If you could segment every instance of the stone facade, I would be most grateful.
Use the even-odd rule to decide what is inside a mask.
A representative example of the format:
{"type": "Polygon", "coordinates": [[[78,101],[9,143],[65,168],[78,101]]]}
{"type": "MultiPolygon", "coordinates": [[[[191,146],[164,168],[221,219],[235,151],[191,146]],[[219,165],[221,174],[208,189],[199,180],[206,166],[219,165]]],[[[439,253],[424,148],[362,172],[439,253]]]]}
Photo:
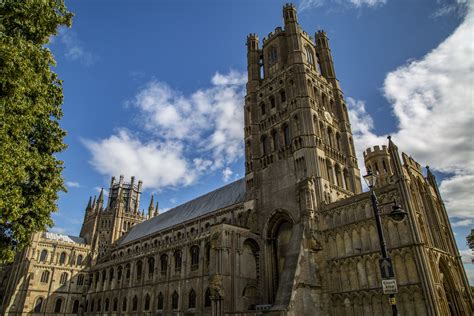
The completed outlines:
{"type": "MultiPolygon", "coordinates": [[[[147,215],[138,211],[142,184],[112,179],[108,203],[104,207],[102,194],[88,204],[80,237],[68,237],[47,233],[35,235],[31,246],[18,255],[14,265],[1,270],[2,312],[9,315],[263,315],[391,315],[388,297],[381,292],[380,249],[369,192],[363,193],[346,105],[336,74],[326,33],[318,30],[314,40],[299,27],[294,5],[285,5],[283,9],[284,28],[279,27],[260,43],[255,33],[247,37],[248,75],[247,94],[245,98],[245,178],[161,214],[151,201],[147,215]],[[49,271],[49,279],[43,276],[44,271],[49,271]]],[[[472,315],[472,296],[435,178],[428,168],[425,176],[419,164],[405,153],[400,156],[397,146],[390,140],[387,146],[376,146],[364,152],[365,168],[379,175],[375,190],[379,198],[383,227],[399,288],[397,300],[400,315],[472,315]],[[409,214],[403,221],[396,222],[387,215],[394,200],[409,214]]]]}

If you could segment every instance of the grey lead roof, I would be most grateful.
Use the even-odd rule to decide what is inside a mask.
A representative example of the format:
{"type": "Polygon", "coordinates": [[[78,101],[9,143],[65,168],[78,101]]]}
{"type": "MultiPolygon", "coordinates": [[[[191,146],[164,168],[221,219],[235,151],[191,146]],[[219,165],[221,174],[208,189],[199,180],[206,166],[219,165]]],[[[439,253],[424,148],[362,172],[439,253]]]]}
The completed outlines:
{"type": "Polygon", "coordinates": [[[213,212],[218,210],[244,201],[245,195],[245,183],[244,178],[236,181],[190,201],[180,205],[146,221],[136,225],[125,235],[118,241],[118,245],[122,245],[184,222],[213,212]]]}
{"type": "Polygon", "coordinates": [[[44,232],[42,235],[43,238],[53,240],[61,241],[71,243],[86,244],[86,242],[84,238],[75,236],[62,234],[51,232],[44,232]]]}

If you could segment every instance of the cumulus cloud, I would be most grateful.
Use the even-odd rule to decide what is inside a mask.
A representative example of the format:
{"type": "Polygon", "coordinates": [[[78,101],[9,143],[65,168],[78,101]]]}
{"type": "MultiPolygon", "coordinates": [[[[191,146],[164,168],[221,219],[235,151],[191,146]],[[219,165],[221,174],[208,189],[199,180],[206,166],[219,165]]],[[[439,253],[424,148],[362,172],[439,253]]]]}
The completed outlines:
{"type": "Polygon", "coordinates": [[[67,187],[70,188],[78,188],[82,186],[77,182],[71,181],[67,181],[66,184],[67,187]]]}
{"type": "Polygon", "coordinates": [[[303,11],[320,7],[326,4],[330,4],[332,2],[335,4],[340,4],[348,6],[357,8],[368,7],[375,7],[383,5],[386,3],[386,0],[302,0],[299,5],[299,9],[301,12],[303,11]]]}
{"type": "MultiPolygon", "coordinates": [[[[87,66],[92,65],[96,60],[96,56],[86,49],[82,41],[79,40],[77,33],[67,28],[61,28],[58,35],[59,41],[64,47],[65,51],[65,57],[70,60],[74,61],[78,61],[82,63],[87,66]]],[[[56,39],[53,38],[51,43],[56,43],[56,39]]]]}
{"type": "Polygon", "coordinates": [[[229,181],[231,176],[232,176],[233,172],[229,167],[226,167],[222,172],[223,181],[226,182],[228,182],[229,181]]]}
{"type": "Polygon", "coordinates": [[[155,80],[148,82],[127,105],[138,110],[137,115],[140,122],[141,135],[153,141],[143,141],[136,135],[122,128],[115,134],[100,140],[85,140],[84,143],[92,155],[91,163],[98,172],[108,176],[120,174],[134,175],[143,181],[144,187],[158,189],[169,186],[174,187],[192,185],[204,172],[224,169],[243,155],[243,106],[245,73],[231,71],[227,74],[216,73],[211,80],[211,86],[186,95],[171,87],[167,83],[155,80]]]}
{"type": "MultiPolygon", "coordinates": [[[[412,155],[422,164],[429,164],[434,169],[448,176],[439,186],[451,217],[456,217],[460,219],[474,218],[474,213],[469,209],[474,201],[472,194],[474,187],[474,143],[471,138],[474,133],[474,111],[472,82],[474,82],[474,43],[472,39],[472,30],[474,26],[474,15],[471,8],[461,25],[437,47],[419,60],[412,61],[391,72],[386,76],[383,89],[385,95],[392,105],[393,114],[398,121],[398,130],[392,135],[399,148],[412,155]]],[[[385,143],[384,139],[373,132],[373,121],[365,111],[364,102],[349,99],[348,103],[354,131],[355,144],[359,152],[375,144],[385,143]]]]}

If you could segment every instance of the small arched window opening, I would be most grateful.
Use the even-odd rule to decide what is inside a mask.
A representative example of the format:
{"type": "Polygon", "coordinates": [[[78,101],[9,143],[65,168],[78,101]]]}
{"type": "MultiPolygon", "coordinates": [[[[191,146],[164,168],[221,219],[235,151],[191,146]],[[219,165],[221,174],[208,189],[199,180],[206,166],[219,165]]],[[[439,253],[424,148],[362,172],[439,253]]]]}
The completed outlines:
{"type": "Polygon", "coordinates": [[[164,254],[160,257],[161,269],[161,274],[166,274],[167,270],[168,256],[165,254],[164,254]]]}
{"type": "Polygon", "coordinates": [[[196,294],[194,290],[192,288],[191,291],[189,293],[189,298],[188,307],[191,308],[196,308],[196,294]]]}
{"type": "Polygon", "coordinates": [[[160,292],[158,295],[157,304],[157,308],[158,310],[162,310],[163,309],[164,301],[164,297],[162,293],[160,292]]]}
{"type": "Polygon", "coordinates": [[[144,310],[147,311],[150,309],[150,295],[148,294],[146,294],[145,299],[144,306],[144,310]]]}
{"type": "Polygon", "coordinates": [[[333,138],[333,133],[331,128],[329,126],[327,132],[328,140],[328,144],[332,147],[334,147],[333,138]]]}
{"type": "Polygon", "coordinates": [[[118,300],[119,299],[115,298],[114,297],[112,309],[113,311],[117,311],[118,307],[118,300]]]}
{"type": "Polygon", "coordinates": [[[58,298],[55,303],[54,311],[55,313],[59,313],[61,312],[62,304],[63,301],[62,298],[58,298]]]}
{"type": "Polygon", "coordinates": [[[273,132],[272,130],[272,136],[273,146],[274,150],[278,150],[279,148],[279,141],[278,132],[274,130],[273,132]]]}
{"type": "Polygon", "coordinates": [[[60,285],[65,285],[67,281],[68,277],[68,273],[67,272],[63,272],[60,276],[60,285]]]}
{"type": "Polygon", "coordinates": [[[136,295],[133,297],[132,304],[132,309],[133,311],[137,311],[138,307],[138,297],[136,295]]]}
{"type": "Polygon", "coordinates": [[[122,311],[126,311],[127,307],[127,298],[125,297],[123,298],[122,307],[122,311]]]}
{"type": "Polygon", "coordinates": [[[266,114],[266,110],[265,103],[261,102],[263,103],[260,103],[260,107],[261,115],[265,115],[266,114]]]}
{"type": "Polygon", "coordinates": [[[178,309],[179,300],[179,296],[177,292],[175,290],[172,295],[172,309],[178,309]]]}
{"type": "Polygon", "coordinates": [[[141,279],[142,275],[142,269],[143,271],[142,267],[143,265],[142,261],[137,261],[136,266],[136,279],[139,280],[141,279]]]}
{"type": "Polygon", "coordinates": [[[278,58],[277,48],[273,46],[271,47],[270,47],[268,56],[269,58],[269,64],[273,64],[277,62],[278,58]]]}
{"type": "Polygon", "coordinates": [[[117,269],[117,277],[118,281],[120,281],[122,277],[122,266],[119,266],[117,269]]]}
{"type": "Polygon", "coordinates": [[[322,67],[320,58],[319,54],[316,54],[317,64],[317,70],[321,75],[322,73],[322,67]]]}
{"type": "Polygon", "coordinates": [[[308,46],[306,46],[305,49],[307,61],[307,63],[314,67],[315,66],[314,61],[314,57],[312,49],[308,46]]]}
{"type": "Polygon", "coordinates": [[[43,251],[42,249],[40,256],[40,260],[38,261],[42,262],[46,262],[47,258],[48,252],[45,248],[43,251]]]}
{"type": "Polygon", "coordinates": [[[263,135],[261,138],[262,153],[264,157],[265,156],[269,154],[269,152],[268,139],[266,135],[263,135]]]}
{"type": "Polygon", "coordinates": [[[101,299],[99,299],[97,305],[97,312],[100,312],[101,310],[101,299]]]}
{"type": "Polygon", "coordinates": [[[125,273],[126,275],[125,276],[127,280],[130,279],[130,264],[127,264],[125,270],[126,268],[126,273],[125,273]]]}
{"type": "Polygon", "coordinates": [[[66,258],[66,254],[67,253],[63,252],[60,254],[59,263],[60,264],[65,264],[66,258]]]}
{"type": "Polygon", "coordinates": [[[192,246],[190,251],[191,255],[191,270],[197,270],[199,265],[199,247],[197,246],[192,246]]]}
{"type": "Polygon", "coordinates": [[[211,246],[209,242],[207,242],[205,246],[206,254],[206,263],[208,267],[210,263],[211,246]]]}
{"type": "Polygon", "coordinates": [[[72,312],[73,314],[77,314],[79,310],[79,300],[75,300],[73,304],[72,312]]]}
{"type": "Polygon", "coordinates": [[[109,271],[109,281],[111,284],[114,278],[114,268],[112,267],[109,271]]]}
{"type": "Polygon", "coordinates": [[[84,283],[84,276],[83,274],[79,274],[77,278],[77,284],[78,286],[82,286],[84,283]]]}
{"type": "Polygon", "coordinates": [[[109,311],[109,307],[110,303],[108,298],[106,298],[105,303],[105,310],[103,311],[108,312],[109,311]]]}
{"type": "Polygon", "coordinates": [[[272,109],[275,108],[276,104],[274,96],[270,96],[269,101],[270,99],[270,104],[272,109]]]}
{"type": "Polygon", "coordinates": [[[153,276],[154,272],[155,259],[152,257],[151,256],[148,260],[148,274],[153,276]]]}
{"type": "Polygon", "coordinates": [[[286,96],[285,89],[284,91],[283,89],[279,91],[280,97],[281,104],[282,103],[286,102],[286,96]]]}
{"type": "Polygon", "coordinates": [[[288,147],[290,144],[291,139],[290,138],[290,132],[289,127],[286,123],[283,127],[284,142],[286,147],[288,147]]]}
{"type": "Polygon", "coordinates": [[[83,260],[83,256],[82,255],[78,255],[76,262],[77,265],[82,265],[83,260]]]}
{"type": "Polygon", "coordinates": [[[37,298],[34,308],[33,312],[41,312],[42,307],[44,299],[42,297],[38,297],[40,298],[37,298]]]}
{"type": "Polygon", "coordinates": [[[93,299],[91,300],[90,311],[93,312],[94,310],[94,305],[95,307],[94,302],[94,300],[93,299]]]}
{"type": "Polygon", "coordinates": [[[385,174],[386,172],[387,174],[388,170],[385,160],[382,160],[382,163],[385,174]]]}
{"type": "Polygon", "coordinates": [[[174,254],[174,263],[175,271],[179,271],[181,270],[182,262],[182,255],[180,250],[176,250],[174,254]]]}
{"type": "Polygon", "coordinates": [[[211,305],[211,295],[210,290],[208,287],[205,292],[204,303],[204,307],[210,307],[211,305]]]}
{"type": "Polygon", "coordinates": [[[341,151],[342,149],[341,141],[341,137],[339,133],[336,133],[336,145],[338,150],[341,151]]]}
{"type": "Polygon", "coordinates": [[[49,280],[49,276],[50,272],[47,270],[46,270],[42,272],[41,278],[41,282],[43,283],[47,283],[49,280]]]}

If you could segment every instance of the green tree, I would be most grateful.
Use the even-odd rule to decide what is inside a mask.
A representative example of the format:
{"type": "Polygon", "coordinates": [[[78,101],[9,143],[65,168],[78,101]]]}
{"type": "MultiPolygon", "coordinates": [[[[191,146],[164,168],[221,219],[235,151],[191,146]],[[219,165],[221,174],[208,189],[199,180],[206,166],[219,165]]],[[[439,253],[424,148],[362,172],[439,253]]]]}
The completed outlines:
{"type": "Polygon", "coordinates": [[[63,0],[0,0],[0,262],[10,261],[13,257],[14,253],[28,244],[32,233],[46,229],[52,225],[51,213],[57,210],[58,191],[65,191],[62,175],[63,163],[54,155],[67,147],[63,142],[65,131],[58,125],[62,114],[61,105],[63,101],[62,83],[51,69],[55,64],[54,56],[46,46],[51,36],[56,35],[60,25],[71,27],[72,15],[66,8],[63,0]]]}

